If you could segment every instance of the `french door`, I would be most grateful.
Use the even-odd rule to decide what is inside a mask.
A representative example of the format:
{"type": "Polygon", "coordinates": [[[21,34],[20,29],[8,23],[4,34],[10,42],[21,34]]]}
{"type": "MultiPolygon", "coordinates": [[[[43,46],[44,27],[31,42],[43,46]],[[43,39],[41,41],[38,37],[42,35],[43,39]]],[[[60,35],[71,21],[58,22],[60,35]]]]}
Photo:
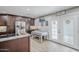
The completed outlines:
{"type": "Polygon", "coordinates": [[[58,35],[57,28],[58,30],[57,25],[58,25],[57,22],[58,24],[57,20],[52,20],[52,39],[57,40],[58,39],[58,35]]]}
{"type": "Polygon", "coordinates": [[[69,17],[64,17],[63,22],[63,40],[64,42],[69,44],[73,44],[74,40],[73,42],[74,38],[74,22],[72,18],[73,17],[71,17],[67,16],[69,17]]]}
{"type": "Polygon", "coordinates": [[[63,42],[67,44],[68,43],[69,44],[73,44],[74,36],[74,22],[72,17],[70,16],[63,16],[59,17],[54,19],[56,20],[52,20],[51,23],[51,30],[52,36],[51,34],[52,40],[54,40],[58,42],[63,43],[63,42]]]}

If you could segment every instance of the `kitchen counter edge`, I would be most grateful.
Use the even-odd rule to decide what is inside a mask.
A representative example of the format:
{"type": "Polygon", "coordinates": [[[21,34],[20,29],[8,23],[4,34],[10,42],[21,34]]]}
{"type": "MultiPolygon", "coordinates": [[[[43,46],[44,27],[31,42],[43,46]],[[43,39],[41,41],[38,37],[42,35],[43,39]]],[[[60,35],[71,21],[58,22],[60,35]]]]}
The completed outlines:
{"type": "Polygon", "coordinates": [[[13,40],[25,37],[29,37],[31,35],[29,34],[25,34],[27,35],[22,35],[9,37],[1,38],[0,37],[0,42],[11,40],[13,40]]]}

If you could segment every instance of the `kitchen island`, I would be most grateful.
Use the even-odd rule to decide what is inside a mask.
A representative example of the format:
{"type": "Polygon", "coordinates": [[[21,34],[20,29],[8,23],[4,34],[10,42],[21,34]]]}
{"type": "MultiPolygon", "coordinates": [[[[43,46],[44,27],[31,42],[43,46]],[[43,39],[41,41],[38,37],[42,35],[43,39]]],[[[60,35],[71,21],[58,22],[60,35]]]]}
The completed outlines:
{"type": "Polygon", "coordinates": [[[30,50],[30,35],[28,34],[25,35],[13,36],[10,37],[0,38],[0,52],[29,52],[30,50]]]}

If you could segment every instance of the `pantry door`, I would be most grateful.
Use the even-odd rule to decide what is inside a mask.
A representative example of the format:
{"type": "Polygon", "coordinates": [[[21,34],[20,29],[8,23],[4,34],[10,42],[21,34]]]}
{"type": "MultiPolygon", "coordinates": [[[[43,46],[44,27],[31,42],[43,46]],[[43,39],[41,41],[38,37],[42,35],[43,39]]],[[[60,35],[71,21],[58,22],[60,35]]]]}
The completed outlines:
{"type": "Polygon", "coordinates": [[[68,17],[65,16],[63,20],[63,39],[64,43],[73,44],[74,36],[74,22],[72,18],[73,17],[67,16],[68,17]]]}

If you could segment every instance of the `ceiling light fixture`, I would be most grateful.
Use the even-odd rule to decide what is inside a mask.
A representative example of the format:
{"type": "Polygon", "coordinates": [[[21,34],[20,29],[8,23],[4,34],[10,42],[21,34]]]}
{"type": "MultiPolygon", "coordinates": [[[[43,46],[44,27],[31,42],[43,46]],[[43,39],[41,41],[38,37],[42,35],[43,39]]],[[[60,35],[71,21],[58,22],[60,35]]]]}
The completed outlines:
{"type": "Polygon", "coordinates": [[[30,11],[30,9],[28,8],[25,10],[30,11]]]}

